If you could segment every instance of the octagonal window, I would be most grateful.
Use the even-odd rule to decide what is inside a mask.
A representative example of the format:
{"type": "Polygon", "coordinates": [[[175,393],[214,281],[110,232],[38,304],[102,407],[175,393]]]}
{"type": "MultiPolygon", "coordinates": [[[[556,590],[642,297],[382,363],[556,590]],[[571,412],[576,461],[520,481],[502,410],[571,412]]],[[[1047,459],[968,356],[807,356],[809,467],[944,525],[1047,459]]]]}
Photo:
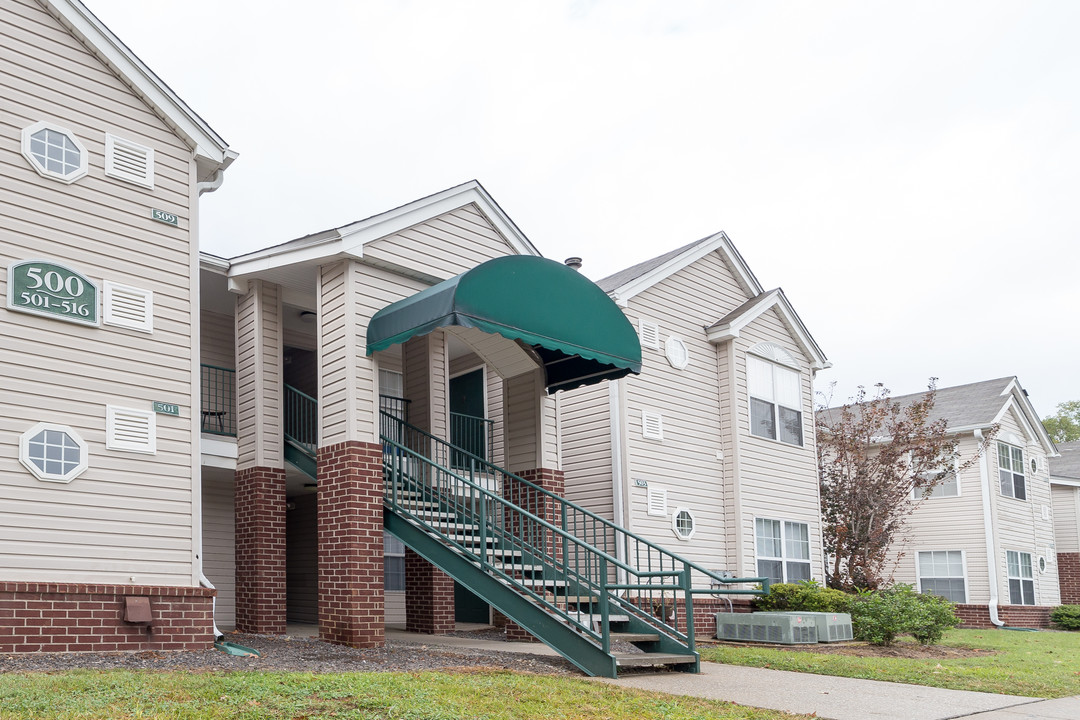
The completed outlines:
{"type": "Polygon", "coordinates": [[[696,528],[695,518],[690,510],[686,508],[676,508],[672,516],[672,528],[676,536],[681,540],[688,540],[692,538],[695,532],[696,528]]]}
{"type": "Polygon", "coordinates": [[[86,149],[71,131],[57,125],[42,121],[24,128],[22,132],[22,153],[40,175],[67,183],[71,183],[87,174],[88,168],[88,155],[86,149]]]}
{"type": "Polygon", "coordinates": [[[69,427],[44,423],[38,423],[20,436],[20,460],[25,467],[40,480],[67,483],[87,470],[88,460],[87,446],[77,433],[69,427]]]}

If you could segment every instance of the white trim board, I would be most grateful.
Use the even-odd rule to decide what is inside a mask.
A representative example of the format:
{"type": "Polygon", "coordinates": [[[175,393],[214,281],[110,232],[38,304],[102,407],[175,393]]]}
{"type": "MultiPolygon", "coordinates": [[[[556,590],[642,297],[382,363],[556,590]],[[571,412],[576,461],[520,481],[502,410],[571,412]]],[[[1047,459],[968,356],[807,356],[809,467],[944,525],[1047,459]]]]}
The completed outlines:
{"type": "Polygon", "coordinates": [[[718,344],[739,337],[743,329],[770,309],[775,308],[813,368],[818,371],[832,366],[806,328],[781,289],[777,288],[766,293],[762,293],[756,301],[737,316],[722,324],[716,324],[706,329],[706,336],[710,343],[718,344]]]}

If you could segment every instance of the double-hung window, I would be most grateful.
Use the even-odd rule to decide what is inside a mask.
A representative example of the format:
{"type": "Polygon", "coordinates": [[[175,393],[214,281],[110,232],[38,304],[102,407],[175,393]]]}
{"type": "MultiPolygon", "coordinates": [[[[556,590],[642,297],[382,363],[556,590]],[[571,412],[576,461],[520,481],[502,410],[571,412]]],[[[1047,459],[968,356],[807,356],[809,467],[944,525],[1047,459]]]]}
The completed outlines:
{"type": "Polygon", "coordinates": [[[759,576],[768,577],[772,583],[791,583],[811,579],[809,536],[807,524],[773,519],[756,518],[755,525],[757,560],[757,568],[759,576]]]}
{"type": "Polygon", "coordinates": [[[402,541],[384,530],[384,589],[388,591],[405,591],[405,547],[402,541]]]}
{"type": "Polygon", "coordinates": [[[748,354],[747,367],[750,407],[751,434],[799,446],[803,443],[801,388],[799,371],[748,354]]]}
{"type": "Polygon", "coordinates": [[[1026,500],[1026,486],[1023,449],[1002,443],[998,443],[998,455],[999,475],[1001,494],[1010,497],[1022,500],[1026,500]]]}
{"type": "Polygon", "coordinates": [[[1032,558],[1030,553],[1007,551],[1007,563],[1010,604],[1017,605],[1035,605],[1032,558]]]}
{"type": "Polygon", "coordinates": [[[947,550],[945,551],[922,551],[917,554],[918,575],[920,592],[938,595],[952,602],[959,603],[966,603],[966,585],[962,550],[947,550]]]}

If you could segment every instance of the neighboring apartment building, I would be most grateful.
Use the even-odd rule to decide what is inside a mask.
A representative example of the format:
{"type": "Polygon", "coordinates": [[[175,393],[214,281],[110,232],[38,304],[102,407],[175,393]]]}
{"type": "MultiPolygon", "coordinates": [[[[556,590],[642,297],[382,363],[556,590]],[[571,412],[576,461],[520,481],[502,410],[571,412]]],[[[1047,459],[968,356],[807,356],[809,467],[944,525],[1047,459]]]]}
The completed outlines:
{"type": "Polygon", "coordinates": [[[781,290],[764,290],[725,234],[721,232],[614,274],[597,284],[617,302],[640,335],[643,373],[566,393],[560,398],[567,497],[653,541],[677,546],[678,552],[720,573],[738,577],[763,576],[777,583],[823,578],[821,536],[813,406],[813,380],[817,371],[831,366],[781,290]]]}
{"type": "Polygon", "coordinates": [[[0,574],[0,652],[205,648],[211,639],[213,591],[201,586],[198,343],[198,197],[217,187],[236,153],[77,0],[8,0],[0,8],[4,60],[0,65],[0,298],[0,574]]]}
{"type": "MultiPolygon", "coordinates": [[[[945,417],[950,432],[959,440],[960,463],[976,455],[991,427],[999,429],[978,461],[934,489],[907,521],[902,542],[892,552],[886,567],[894,581],[913,584],[921,591],[937,593],[958,604],[958,613],[965,625],[1047,627],[1049,610],[1060,603],[1048,458],[1057,453],[1026,393],[1014,376],[938,389],[930,421],[945,417]]],[[[909,403],[925,395],[920,393],[892,398],[901,403],[909,403]]]]}
{"type": "Polygon", "coordinates": [[[1080,440],[1056,445],[1060,456],[1050,458],[1050,478],[1053,501],[1052,510],[1054,521],[1057,568],[1062,604],[1080,604],[1080,440]]]}

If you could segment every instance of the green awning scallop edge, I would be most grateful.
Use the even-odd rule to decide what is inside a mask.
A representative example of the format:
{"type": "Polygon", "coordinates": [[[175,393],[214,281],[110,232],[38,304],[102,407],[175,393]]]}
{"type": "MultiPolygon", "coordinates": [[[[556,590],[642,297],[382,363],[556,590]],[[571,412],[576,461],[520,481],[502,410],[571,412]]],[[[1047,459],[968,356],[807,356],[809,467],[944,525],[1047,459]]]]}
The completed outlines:
{"type": "Polygon", "coordinates": [[[371,318],[367,333],[367,355],[442,327],[455,326],[469,327],[522,342],[532,348],[545,364],[547,390],[568,389],[641,372],[641,350],[637,334],[621,310],[599,287],[572,268],[551,260],[529,256],[508,256],[487,261],[455,277],[381,309],[371,318]]]}

